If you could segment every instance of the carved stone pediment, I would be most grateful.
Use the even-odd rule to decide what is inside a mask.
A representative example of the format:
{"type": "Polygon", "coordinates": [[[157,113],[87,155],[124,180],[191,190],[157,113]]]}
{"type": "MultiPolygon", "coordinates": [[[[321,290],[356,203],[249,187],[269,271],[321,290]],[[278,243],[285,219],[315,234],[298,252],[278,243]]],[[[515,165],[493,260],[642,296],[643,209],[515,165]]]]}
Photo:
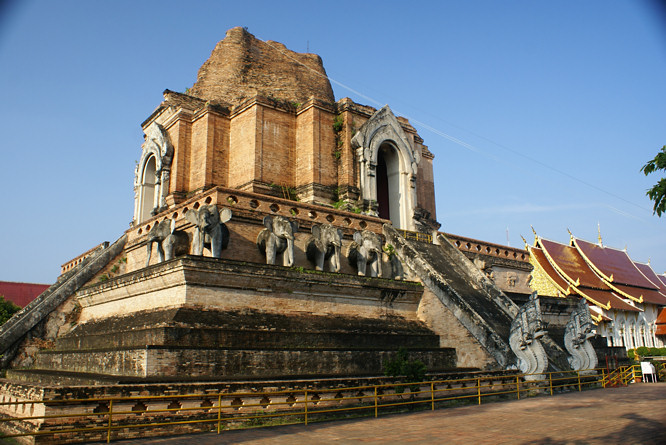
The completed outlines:
{"type": "MultiPolygon", "coordinates": [[[[380,153],[392,152],[386,165],[387,173],[392,179],[389,188],[389,197],[391,212],[390,218],[395,227],[412,231],[417,229],[414,214],[417,200],[416,195],[416,179],[421,158],[420,149],[415,148],[413,140],[406,134],[402,126],[387,104],[372,115],[369,120],[365,122],[351,140],[352,148],[356,150],[356,159],[358,166],[361,197],[364,202],[370,203],[378,201],[378,192],[377,188],[379,159],[380,153]]],[[[377,217],[377,212],[373,209],[367,209],[366,213],[377,217]]]]}
{"type": "Polygon", "coordinates": [[[387,104],[372,116],[369,120],[365,122],[351,140],[352,148],[357,149],[357,153],[360,159],[376,164],[378,151],[380,145],[387,141],[393,142],[400,152],[409,155],[409,162],[412,174],[416,174],[421,155],[414,148],[399,122],[387,104]]]}

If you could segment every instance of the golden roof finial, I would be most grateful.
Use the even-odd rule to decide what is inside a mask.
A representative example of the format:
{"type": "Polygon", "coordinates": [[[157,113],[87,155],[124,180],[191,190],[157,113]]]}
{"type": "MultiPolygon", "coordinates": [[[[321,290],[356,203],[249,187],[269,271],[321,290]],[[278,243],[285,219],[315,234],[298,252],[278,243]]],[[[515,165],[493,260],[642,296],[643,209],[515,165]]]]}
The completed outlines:
{"type": "Polygon", "coordinates": [[[525,246],[525,250],[529,250],[529,246],[530,247],[528,243],[525,238],[521,235],[520,235],[522,240],[523,240],[525,246]]]}
{"type": "Polygon", "coordinates": [[[530,225],[532,232],[533,230],[534,236],[534,245],[536,248],[538,240],[538,236],[537,233],[532,225],[530,225]]]}
{"type": "Polygon", "coordinates": [[[598,221],[598,243],[600,247],[603,247],[602,238],[600,228],[600,224],[598,221]]]}

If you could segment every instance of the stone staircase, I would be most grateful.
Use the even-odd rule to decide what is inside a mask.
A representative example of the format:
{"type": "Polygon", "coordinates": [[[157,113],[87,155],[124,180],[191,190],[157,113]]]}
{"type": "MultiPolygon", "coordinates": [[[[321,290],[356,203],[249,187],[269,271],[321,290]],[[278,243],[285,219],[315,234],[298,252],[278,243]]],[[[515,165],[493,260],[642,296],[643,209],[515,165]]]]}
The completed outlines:
{"type": "MultiPolygon", "coordinates": [[[[516,358],[509,345],[509,338],[511,323],[520,309],[501,290],[443,235],[439,234],[434,238],[434,244],[405,239],[393,227],[385,225],[383,230],[388,243],[392,244],[405,267],[417,276],[429,290],[433,292],[444,305],[495,360],[502,369],[515,364],[516,358]]],[[[556,371],[569,369],[566,352],[547,335],[541,338],[541,342],[549,358],[549,370],[556,371]]]]}
{"type": "Polygon", "coordinates": [[[107,242],[103,244],[94,251],[79,264],[59,277],[56,282],[34,300],[18,312],[0,328],[0,367],[5,367],[13,358],[21,339],[40,323],[54,310],[91,279],[122,251],[128,237],[124,235],[111,245],[107,242]]]}

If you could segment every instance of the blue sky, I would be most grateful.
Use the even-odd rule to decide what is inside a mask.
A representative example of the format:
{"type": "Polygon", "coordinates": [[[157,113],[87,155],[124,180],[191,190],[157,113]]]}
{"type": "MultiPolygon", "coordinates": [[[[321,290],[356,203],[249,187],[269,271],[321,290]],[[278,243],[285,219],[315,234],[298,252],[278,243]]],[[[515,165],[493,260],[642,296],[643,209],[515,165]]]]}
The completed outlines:
{"type": "Polygon", "coordinates": [[[569,229],[578,237],[596,241],[599,223],[605,245],[626,249],[635,261],[650,261],[657,272],[666,272],[666,219],[655,217],[645,192],[660,176],[644,177],[639,168],[666,143],[666,20],[661,3],[645,1],[528,1],[336,2],[73,1],[11,1],[0,9],[0,191],[2,198],[0,280],[52,283],[57,278],[60,265],[100,242],[116,240],[128,227],[133,211],[133,172],[143,138],[140,123],[159,105],[164,88],[182,92],[195,82],[198,69],[229,27],[245,26],[259,39],[280,41],[293,50],[320,54],[338,99],[348,96],[358,102],[377,107],[388,103],[395,113],[408,117],[435,155],[437,215],[444,231],[504,245],[521,246],[520,234],[532,240],[531,224],[542,237],[566,243],[569,229]]]}

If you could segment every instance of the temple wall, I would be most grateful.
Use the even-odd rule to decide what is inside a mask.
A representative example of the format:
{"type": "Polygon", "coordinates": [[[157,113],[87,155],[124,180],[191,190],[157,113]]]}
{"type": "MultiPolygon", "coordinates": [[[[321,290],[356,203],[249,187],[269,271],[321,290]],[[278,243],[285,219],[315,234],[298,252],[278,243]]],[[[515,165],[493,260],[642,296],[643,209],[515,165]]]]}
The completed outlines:
{"type": "Polygon", "coordinates": [[[293,174],[293,162],[291,153],[295,143],[295,118],[293,114],[285,111],[273,109],[265,106],[255,105],[257,109],[257,143],[255,179],[264,183],[288,186],[292,186],[294,181],[293,174]]]}
{"type": "Polygon", "coordinates": [[[179,148],[174,150],[174,156],[172,162],[169,190],[169,194],[176,192],[187,192],[189,187],[191,139],[192,127],[188,119],[178,118],[166,129],[174,146],[179,148]]]}
{"type": "Polygon", "coordinates": [[[82,307],[79,323],[140,312],[185,306],[221,311],[237,311],[254,310],[273,313],[298,315],[302,314],[343,316],[376,319],[388,316],[399,317],[405,320],[416,320],[416,310],[424,287],[418,283],[317,272],[305,273],[299,270],[285,270],[277,266],[251,265],[245,262],[226,263],[199,257],[184,257],[154,267],[122,276],[107,283],[99,283],[78,292],[77,297],[82,307]],[[389,300],[383,297],[387,291],[393,297],[389,300]]]}
{"type": "Polygon", "coordinates": [[[417,207],[424,209],[430,213],[430,218],[436,221],[436,208],[434,186],[433,159],[433,155],[421,146],[421,161],[418,169],[417,182],[417,207]]]}
{"type": "Polygon", "coordinates": [[[456,348],[457,366],[461,368],[468,368],[490,369],[497,366],[496,361],[481,345],[460,322],[452,312],[426,287],[419,305],[417,315],[420,320],[424,321],[429,328],[440,336],[440,346],[446,348],[456,348]]]}
{"type": "MultiPolygon", "coordinates": [[[[147,220],[127,231],[128,241],[126,248],[127,263],[126,268],[128,273],[145,267],[147,255],[146,235],[156,223],[176,216],[176,227],[189,233],[191,242],[194,228],[185,218],[185,211],[209,204],[216,204],[221,208],[229,208],[233,213],[232,219],[226,224],[230,232],[229,248],[222,251],[222,258],[240,260],[256,263],[265,263],[265,257],[258,249],[256,243],[257,236],[264,227],[262,220],[266,215],[278,215],[298,222],[299,229],[295,236],[294,267],[302,267],[306,269],[314,269],[313,265],[307,260],[305,250],[313,224],[331,224],[343,230],[344,238],[341,253],[341,273],[356,274],[355,269],[350,266],[346,258],[347,250],[354,232],[366,229],[380,234],[383,220],[365,215],[355,214],[310,204],[220,187],[202,193],[171,208],[168,213],[147,220]]],[[[156,264],[159,260],[157,245],[152,246],[151,264],[156,264]]],[[[387,277],[391,268],[385,262],[384,269],[387,277]]],[[[276,264],[281,264],[279,257],[276,264]]]]}
{"type": "Polygon", "coordinates": [[[229,151],[229,172],[228,187],[240,187],[249,183],[255,178],[256,164],[255,160],[256,140],[256,134],[255,130],[257,123],[256,108],[246,108],[232,118],[230,125],[230,148],[234,146],[234,149],[229,151]]]}

